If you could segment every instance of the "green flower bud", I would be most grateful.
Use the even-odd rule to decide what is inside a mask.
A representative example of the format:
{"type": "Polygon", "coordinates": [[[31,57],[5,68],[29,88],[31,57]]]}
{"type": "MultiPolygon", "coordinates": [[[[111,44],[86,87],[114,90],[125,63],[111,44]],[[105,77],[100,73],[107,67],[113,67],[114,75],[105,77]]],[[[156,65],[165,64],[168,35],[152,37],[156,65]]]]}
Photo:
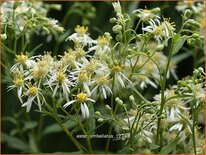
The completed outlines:
{"type": "Polygon", "coordinates": [[[7,37],[6,33],[5,33],[1,34],[1,36],[2,40],[6,40],[7,38],[7,37]]]}
{"type": "Polygon", "coordinates": [[[200,73],[204,73],[204,69],[201,67],[199,67],[198,70],[200,73]]]}
{"type": "Polygon", "coordinates": [[[98,111],[97,111],[94,113],[98,116],[101,116],[101,113],[98,111]]]}
{"type": "Polygon", "coordinates": [[[122,106],[123,105],[123,101],[121,100],[117,97],[115,100],[116,103],[122,106]]]}
{"type": "Polygon", "coordinates": [[[133,95],[130,95],[129,98],[130,101],[135,101],[135,99],[133,95]]]}
{"type": "Polygon", "coordinates": [[[100,123],[105,121],[105,119],[101,118],[100,118],[96,121],[100,122],[100,123]]]}
{"type": "Polygon", "coordinates": [[[155,7],[157,8],[153,8],[151,11],[152,13],[156,13],[161,11],[159,7],[155,7]]]}
{"type": "Polygon", "coordinates": [[[141,36],[139,35],[136,36],[136,41],[139,42],[141,42],[141,36]]]}
{"type": "Polygon", "coordinates": [[[193,19],[188,19],[186,23],[187,26],[192,27],[198,29],[201,27],[201,24],[193,19]]]}
{"type": "Polygon", "coordinates": [[[114,23],[118,20],[115,18],[110,18],[110,22],[113,23],[114,23]]]}
{"type": "Polygon", "coordinates": [[[164,49],[164,45],[162,44],[158,44],[156,48],[156,52],[157,50],[158,52],[163,50],[164,49]]]}
{"type": "Polygon", "coordinates": [[[184,15],[185,19],[189,19],[191,16],[193,12],[191,10],[187,9],[186,9],[184,13],[184,15]]]}
{"type": "Polygon", "coordinates": [[[49,29],[45,27],[43,27],[43,31],[48,34],[50,33],[49,29]]]}
{"type": "Polygon", "coordinates": [[[115,37],[116,41],[121,41],[122,37],[122,36],[123,35],[119,34],[115,37]]]}
{"type": "Polygon", "coordinates": [[[110,106],[109,105],[105,105],[105,108],[110,111],[112,110],[110,106]]]}
{"type": "Polygon", "coordinates": [[[115,25],[112,29],[114,33],[120,33],[122,29],[122,26],[120,25],[115,25]]]}

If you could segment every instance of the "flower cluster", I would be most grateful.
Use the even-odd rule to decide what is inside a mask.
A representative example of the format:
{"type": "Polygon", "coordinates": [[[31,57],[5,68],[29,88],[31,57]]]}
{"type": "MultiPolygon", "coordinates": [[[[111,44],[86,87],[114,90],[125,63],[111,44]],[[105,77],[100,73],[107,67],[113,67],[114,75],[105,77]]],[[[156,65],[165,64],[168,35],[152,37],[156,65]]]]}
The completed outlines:
{"type": "Polygon", "coordinates": [[[7,37],[7,29],[10,28],[14,30],[17,36],[21,36],[23,33],[27,33],[26,34],[27,39],[31,34],[33,32],[40,33],[41,31],[39,30],[43,30],[43,34],[51,34],[51,33],[55,35],[58,33],[62,33],[64,30],[64,28],[58,25],[58,21],[54,19],[47,18],[46,16],[49,8],[56,9],[61,9],[61,5],[54,4],[46,5],[41,2],[36,2],[34,3],[26,1],[22,1],[18,2],[4,2],[1,6],[1,10],[2,24],[4,27],[2,37],[3,35],[5,40],[7,37]]]}

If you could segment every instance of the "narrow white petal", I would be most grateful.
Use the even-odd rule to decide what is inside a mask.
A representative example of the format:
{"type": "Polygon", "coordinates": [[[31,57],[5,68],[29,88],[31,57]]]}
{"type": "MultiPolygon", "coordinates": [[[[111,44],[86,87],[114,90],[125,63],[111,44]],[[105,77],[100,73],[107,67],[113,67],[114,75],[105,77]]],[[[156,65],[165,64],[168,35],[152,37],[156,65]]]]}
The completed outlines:
{"type": "Polygon", "coordinates": [[[83,103],[81,103],[81,110],[83,118],[86,118],[86,114],[83,103]]]}
{"type": "Polygon", "coordinates": [[[85,114],[86,118],[89,118],[89,110],[87,105],[85,104],[87,103],[82,103],[84,104],[85,114]]]}
{"type": "Polygon", "coordinates": [[[73,100],[71,101],[70,101],[65,104],[64,104],[63,108],[66,108],[67,107],[76,101],[77,100],[73,100]]]}

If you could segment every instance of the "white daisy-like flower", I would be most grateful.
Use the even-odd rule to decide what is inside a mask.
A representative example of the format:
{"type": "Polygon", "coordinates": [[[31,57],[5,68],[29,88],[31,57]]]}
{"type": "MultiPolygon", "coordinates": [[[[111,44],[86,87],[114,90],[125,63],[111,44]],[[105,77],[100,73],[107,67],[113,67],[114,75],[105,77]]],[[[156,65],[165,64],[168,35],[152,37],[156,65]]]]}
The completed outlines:
{"type": "Polygon", "coordinates": [[[39,57],[39,55],[37,56],[33,56],[29,58],[28,59],[28,55],[24,55],[22,52],[20,55],[16,55],[16,59],[15,60],[17,63],[10,68],[10,70],[12,73],[15,72],[16,69],[19,68],[21,72],[25,69],[23,69],[24,67],[25,66],[30,69],[34,67],[36,65],[36,61],[35,63],[34,58],[39,57]]]}
{"type": "Polygon", "coordinates": [[[86,103],[88,101],[95,102],[95,100],[91,99],[88,94],[81,92],[80,94],[79,92],[76,96],[76,99],[70,101],[65,104],[64,105],[63,107],[65,108],[72,104],[76,102],[79,103],[80,103],[81,109],[82,114],[83,118],[89,118],[89,110],[86,103]]]}
{"type": "Polygon", "coordinates": [[[23,103],[22,96],[24,85],[24,79],[23,75],[19,72],[17,72],[14,74],[14,78],[13,82],[14,84],[8,87],[8,91],[10,91],[12,89],[17,88],[17,94],[19,99],[21,103],[23,103]]]}
{"type": "Polygon", "coordinates": [[[141,21],[145,21],[146,22],[150,20],[151,19],[158,18],[159,19],[161,18],[153,13],[156,12],[160,11],[160,9],[158,8],[156,8],[151,10],[145,9],[140,9],[133,11],[133,13],[137,13],[137,17],[139,17],[141,21]]]}
{"type": "Polygon", "coordinates": [[[40,88],[39,88],[34,85],[31,86],[27,85],[25,86],[27,86],[27,90],[25,94],[22,96],[27,96],[28,98],[26,102],[22,104],[22,107],[26,107],[26,111],[29,112],[31,108],[33,102],[35,102],[36,104],[35,99],[37,99],[37,103],[38,106],[40,111],[41,111],[41,108],[42,104],[40,98],[41,95],[43,97],[42,93],[40,92],[40,88]]]}
{"type": "Polygon", "coordinates": [[[119,65],[114,65],[111,70],[113,72],[116,79],[120,84],[122,87],[123,89],[125,87],[124,80],[129,81],[127,82],[132,83],[123,73],[123,67],[119,65]]]}
{"type": "Polygon", "coordinates": [[[91,46],[93,42],[93,41],[89,36],[87,33],[88,29],[88,27],[81,26],[77,25],[75,29],[75,32],[77,32],[69,36],[66,40],[66,41],[68,40],[72,40],[74,43],[79,44],[79,43],[84,45],[84,46],[88,45],[91,46]]]}
{"type": "Polygon", "coordinates": [[[96,45],[89,48],[89,51],[93,51],[93,50],[95,51],[95,55],[97,55],[101,56],[110,51],[110,45],[109,47],[110,41],[107,37],[103,36],[99,36],[97,40],[93,42],[96,44],[96,45]]]}
{"type": "Polygon", "coordinates": [[[51,89],[53,92],[53,97],[56,96],[58,90],[61,89],[63,91],[63,95],[66,97],[67,103],[69,100],[70,87],[74,85],[73,84],[68,78],[66,74],[67,73],[61,72],[57,72],[55,73],[51,76],[49,81],[48,81],[43,85],[48,85],[51,89]],[[54,90],[53,88],[54,86],[54,90]]]}
{"type": "Polygon", "coordinates": [[[166,24],[162,25],[159,20],[155,19],[153,20],[152,18],[149,22],[150,25],[145,27],[146,28],[142,28],[143,31],[152,33],[153,35],[154,33],[154,37],[158,42],[159,43],[164,39],[168,38],[169,36],[169,32],[167,27],[166,24]]]}
{"type": "Polygon", "coordinates": [[[79,68],[75,71],[70,73],[74,76],[73,77],[72,80],[75,81],[76,84],[79,85],[83,85],[84,88],[88,95],[91,95],[91,92],[89,87],[92,85],[93,81],[91,81],[92,79],[91,80],[91,75],[86,72],[86,69],[82,68],[79,68]]]}
{"type": "Polygon", "coordinates": [[[121,6],[119,1],[112,3],[113,6],[116,13],[118,13],[122,14],[122,11],[121,6]]]}
{"type": "Polygon", "coordinates": [[[108,85],[109,83],[109,74],[108,74],[104,76],[99,76],[95,78],[95,83],[93,84],[97,84],[96,85],[91,92],[92,94],[97,91],[98,87],[99,89],[102,93],[104,98],[106,99],[108,94],[112,94],[112,91],[108,85]]]}

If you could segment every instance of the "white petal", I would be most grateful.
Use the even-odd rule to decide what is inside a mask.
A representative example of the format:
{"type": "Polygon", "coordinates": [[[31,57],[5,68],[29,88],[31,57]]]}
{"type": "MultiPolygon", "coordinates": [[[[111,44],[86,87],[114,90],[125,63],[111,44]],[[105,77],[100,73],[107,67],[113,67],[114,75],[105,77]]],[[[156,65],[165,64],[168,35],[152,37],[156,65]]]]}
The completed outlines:
{"type": "Polygon", "coordinates": [[[64,104],[63,108],[66,108],[67,107],[76,101],[77,100],[73,100],[71,101],[70,101],[65,104],[64,104]]]}
{"type": "Polygon", "coordinates": [[[81,106],[80,104],[81,108],[81,110],[83,118],[86,118],[86,114],[84,113],[86,113],[84,107],[84,106],[81,102],[81,106]]]}

